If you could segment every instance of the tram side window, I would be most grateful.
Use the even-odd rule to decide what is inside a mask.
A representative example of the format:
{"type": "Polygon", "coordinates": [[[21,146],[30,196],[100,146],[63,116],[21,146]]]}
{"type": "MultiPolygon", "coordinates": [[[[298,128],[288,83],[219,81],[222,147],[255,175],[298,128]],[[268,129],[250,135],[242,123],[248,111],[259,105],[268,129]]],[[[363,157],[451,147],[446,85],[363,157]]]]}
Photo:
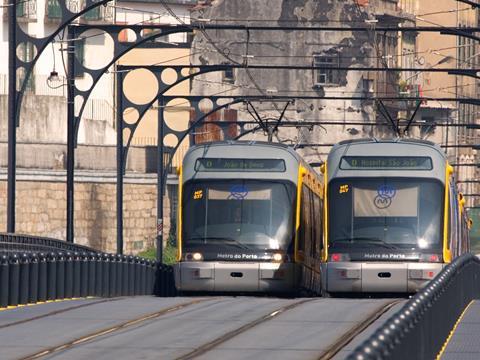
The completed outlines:
{"type": "Polygon", "coordinates": [[[323,233],[322,229],[323,219],[323,202],[317,194],[313,194],[313,221],[314,227],[313,242],[315,246],[312,251],[312,256],[317,252],[323,249],[323,233]]]}
{"type": "Polygon", "coordinates": [[[309,220],[310,230],[309,238],[306,239],[306,246],[308,250],[309,248],[310,254],[314,254],[315,242],[315,228],[314,207],[314,196],[313,191],[308,188],[307,190],[309,195],[309,210],[310,216],[309,220]]]}
{"type": "Polygon", "coordinates": [[[311,216],[312,208],[311,191],[304,185],[302,189],[301,219],[301,232],[299,238],[298,251],[305,251],[306,246],[311,246],[312,236],[312,220],[311,216]]]}
{"type": "Polygon", "coordinates": [[[310,256],[314,258],[317,251],[317,250],[318,238],[317,240],[318,232],[318,225],[317,218],[316,214],[318,210],[318,203],[316,202],[317,196],[314,192],[310,190],[311,206],[311,216],[312,230],[311,239],[310,256]]]}
{"type": "Polygon", "coordinates": [[[300,209],[300,224],[299,228],[298,241],[297,248],[299,251],[303,251],[304,247],[305,227],[305,207],[304,203],[305,203],[304,197],[305,197],[303,189],[302,190],[301,200],[300,209]]]}

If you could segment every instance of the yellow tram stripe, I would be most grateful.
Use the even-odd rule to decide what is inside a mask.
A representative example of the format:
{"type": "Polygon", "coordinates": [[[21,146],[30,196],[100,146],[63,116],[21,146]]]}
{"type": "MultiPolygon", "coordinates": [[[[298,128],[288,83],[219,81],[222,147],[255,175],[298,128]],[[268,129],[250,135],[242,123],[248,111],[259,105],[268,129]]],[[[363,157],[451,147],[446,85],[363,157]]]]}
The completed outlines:
{"type": "Polygon", "coordinates": [[[182,209],[183,181],[183,168],[181,165],[178,169],[178,197],[177,216],[178,220],[177,221],[177,261],[180,261],[182,256],[182,215],[183,207],[182,209]]]}
{"type": "Polygon", "coordinates": [[[463,311],[459,317],[454,325],[441,349],[436,358],[436,360],[440,360],[449,343],[455,332],[458,326],[466,313],[471,305],[475,302],[472,299],[470,302],[463,311]]]}
{"type": "Polygon", "coordinates": [[[328,257],[328,214],[329,216],[328,207],[328,173],[327,168],[328,170],[327,162],[325,162],[324,165],[324,205],[323,203],[324,211],[324,235],[323,239],[324,243],[324,248],[322,261],[327,263],[328,257]]]}
{"type": "Polygon", "coordinates": [[[294,253],[294,258],[295,262],[300,261],[298,254],[299,231],[300,227],[300,220],[301,198],[302,192],[303,178],[306,173],[306,169],[300,164],[298,170],[297,191],[296,214],[295,234],[294,253]]]}
{"type": "Polygon", "coordinates": [[[444,223],[443,246],[443,254],[444,262],[447,263],[451,262],[451,252],[449,248],[449,241],[450,235],[448,232],[449,226],[448,226],[450,219],[450,211],[449,213],[450,208],[449,204],[450,200],[449,197],[450,177],[453,172],[453,167],[447,163],[446,165],[445,182],[445,193],[444,200],[445,198],[444,209],[444,223]]]}

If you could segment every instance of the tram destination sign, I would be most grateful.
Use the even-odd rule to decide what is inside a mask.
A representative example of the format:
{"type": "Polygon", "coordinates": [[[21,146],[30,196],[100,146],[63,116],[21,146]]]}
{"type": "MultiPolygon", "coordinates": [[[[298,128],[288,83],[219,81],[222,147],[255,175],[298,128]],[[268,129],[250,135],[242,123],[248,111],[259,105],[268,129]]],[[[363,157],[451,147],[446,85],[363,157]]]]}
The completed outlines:
{"type": "Polygon", "coordinates": [[[195,167],[196,171],[210,172],[221,171],[227,171],[254,172],[283,172],[286,170],[285,161],[281,159],[251,159],[229,158],[198,158],[195,167]]]}
{"type": "Polygon", "coordinates": [[[340,169],[345,170],[433,170],[432,159],[428,157],[400,156],[345,156],[341,158],[340,169]]]}

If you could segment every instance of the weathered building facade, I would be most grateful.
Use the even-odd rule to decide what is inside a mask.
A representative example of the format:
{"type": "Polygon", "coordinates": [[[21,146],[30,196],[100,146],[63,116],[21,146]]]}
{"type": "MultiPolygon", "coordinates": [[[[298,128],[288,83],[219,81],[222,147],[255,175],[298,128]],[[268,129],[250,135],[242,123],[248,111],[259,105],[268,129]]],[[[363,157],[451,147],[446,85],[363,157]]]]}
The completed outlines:
{"type": "MultiPolygon", "coordinates": [[[[28,81],[20,113],[20,126],[17,130],[17,205],[16,228],[18,232],[64,239],[66,226],[65,195],[65,181],[67,124],[65,54],[67,43],[59,34],[42,54],[28,81]],[[28,175],[21,176],[26,170],[28,175]],[[46,198],[51,198],[47,205],[46,198]]],[[[115,172],[116,113],[115,70],[113,65],[96,85],[86,105],[78,133],[78,146],[76,150],[75,241],[111,251],[115,250],[116,223],[115,204],[115,172]]],[[[156,171],[156,131],[158,105],[149,113],[136,135],[127,159],[127,174],[124,201],[124,239],[126,252],[135,252],[153,246],[156,233],[156,179],[151,172],[156,171]],[[129,176],[134,178],[129,184],[129,176]]],[[[155,0],[118,0],[94,9],[79,18],[75,23],[88,24],[167,24],[189,22],[190,7],[196,5],[196,0],[166,0],[165,4],[175,13],[175,17],[165,9],[164,5],[155,0]]],[[[186,34],[175,34],[132,51],[118,63],[124,65],[153,65],[157,63],[188,64],[190,52],[186,34]]],[[[28,0],[17,2],[17,16],[23,30],[37,37],[46,37],[58,27],[61,20],[60,2],[55,0],[28,0]]],[[[76,57],[87,69],[98,69],[112,61],[114,39],[103,31],[90,29],[80,34],[76,42],[76,57]]],[[[6,231],[7,188],[6,178],[7,156],[7,89],[8,57],[0,57],[0,232],[6,231]]],[[[132,75],[133,81],[128,84],[126,91],[143,101],[153,92],[144,77],[132,75]]],[[[0,48],[5,55],[8,51],[8,1],[2,2],[0,34],[0,48]]],[[[21,44],[16,51],[24,61],[32,61],[36,51],[33,44],[21,44]]],[[[75,84],[83,90],[91,87],[91,77],[84,73],[75,73],[75,84]]],[[[164,234],[168,235],[170,228],[170,202],[168,196],[165,201],[165,219],[164,234]]],[[[72,12],[80,11],[87,3],[83,0],[70,0],[65,3],[72,12]]],[[[122,42],[132,41],[131,32],[122,31],[117,41],[122,42]]],[[[168,195],[176,181],[169,178],[167,184],[168,195]]],[[[188,84],[184,84],[179,91],[188,94],[188,84]]],[[[184,119],[187,125],[189,109],[185,109],[184,119]]],[[[19,72],[17,81],[25,75],[19,72]]],[[[179,115],[174,113],[176,123],[179,115]]]]}
{"type": "MultiPolygon", "coordinates": [[[[480,52],[480,48],[477,41],[462,36],[448,35],[437,33],[419,33],[417,37],[417,49],[418,67],[426,69],[433,68],[449,68],[456,67],[460,69],[478,68],[480,52]]],[[[470,181],[478,178],[478,171],[474,164],[478,163],[476,151],[467,147],[455,147],[461,145],[478,143],[478,130],[470,129],[464,126],[450,128],[443,132],[443,137],[436,141],[448,145],[447,152],[450,162],[461,164],[473,164],[469,166],[457,166],[457,171],[460,190],[467,194],[473,194],[478,193],[478,183],[464,182],[466,180],[470,181]]],[[[425,26],[439,25],[454,27],[473,27],[478,26],[479,18],[479,11],[465,4],[460,3],[454,0],[425,0],[419,2],[418,17],[418,26],[425,26]]],[[[414,77],[415,84],[422,88],[425,95],[435,97],[479,98],[479,81],[473,78],[464,76],[454,76],[443,73],[427,73],[417,73],[414,77]]],[[[461,104],[453,102],[438,102],[429,101],[422,106],[415,120],[424,121],[427,127],[431,127],[434,123],[443,122],[460,125],[477,123],[479,118],[477,106],[469,104],[461,104]]],[[[467,206],[473,206],[479,203],[477,197],[467,197],[467,206]]]]}
{"type": "MultiPolygon", "coordinates": [[[[285,96],[300,95],[326,97],[330,100],[297,100],[287,108],[284,119],[319,123],[318,126],[300,126],[296,128],[281,128],[278,133],[279,141],[295,144],[310,143],[334,143],[347,138],[367,136],[392,136],[392,130],[390,126],[348,125],[349,122],[387,122],[377,110],[378,104],[368,98],[375,96],[398,96],[399,80],[400,76],[391,72],[358,71],[353,68],[394,67],[409,63],[415,51],[415,37],[400,37],[397,32],[382,34],[372,31],[297,31],[293,30],[275,31],[207,31],[208,36],[198,32],[192,44],[191,64],[217,64],[282,65],[325,66],[320,70],[276,70],[238,69],[228,72],[217,72],[196,77],[192,83],[192,93],[202,95],[216,94],[229,95],[268,95],[285,96]],[[342,125],[326,125],[321,122],[341,122],[342,125]],[[334,67],[345,67],[353,70],[335,70],[334,67]],[[351,97],[365,97],[360,100],[352,100],[351,97]],[[342,97],[333,100],[329,97],[342,97]]],[[[219,0],[205,4],[191,16],[212,23],[226,24],[238,22],[276,26],[317,26],[326,25],[347,27],[360,26],[374,27],[416,23],[413,14],[406,12],[416,10],[415,1],[405,1],[401,4],[396,1],[317,1],[309,0],[225,1],[219,0]]],[[[263,118],[278,118],[286,102],[275,103],[267,102],[253,104],[263,118]]],[[[317,161],[319,156],[325,155],[329,147],[305,147],[303,155],[317,161]]],[[[394,120],[403,108],[395,102],[385,104],[394,120]]],[[[242,104],[238,109],[238,120],[253,120],[242,104]]],[[[256,133],[250,139],[263,139],[262,134],[256,133]]]]}

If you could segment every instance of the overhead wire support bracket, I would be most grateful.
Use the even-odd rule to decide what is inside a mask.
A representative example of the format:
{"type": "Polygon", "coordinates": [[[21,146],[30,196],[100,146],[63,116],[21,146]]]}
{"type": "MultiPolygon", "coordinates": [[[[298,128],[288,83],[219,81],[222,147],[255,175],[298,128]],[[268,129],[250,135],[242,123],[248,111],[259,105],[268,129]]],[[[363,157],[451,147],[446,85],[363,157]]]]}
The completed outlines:
{"type": "Polygon", "coordinates": [[[380,106],[382,111],[381,112],[382,115],[387,118],[387,120],[391,122],[392,126],[393,129],[398,136],[400,136],[400,133],[398,124],[396,124],[392,117],[391,117],[382,100],[378,100],[378,102],[380,106]]]}
{"type": "Polygon", "coordinates": [[[252,105],[250,101],[245,102],[247,106],[247,110],[250,114],[259,124],[262,129],[266,132],[268,132],[268,127],[263,121],[253,105],[252,105]],[[253,115],[249,108],[251,107],[254,113],[253,115]]]}
{"type": "Polygon", "coordinates": [[[414,119],[421,105],[421,101],[418,101],[417,105],[414,112],[410,118],[406,127],[403,131],[404,136],[405,135],[407,134],[410,127],[413,122],[414,119]]]}
{"type": "Polygon", "coordinates": [[[285,106],[282,112],[273,129],[273,132],[275,132],[277,131],[280,124],[283,119],[284,116],[287,109],[291,102],[289,101],[288,101],[285,106]]]}

